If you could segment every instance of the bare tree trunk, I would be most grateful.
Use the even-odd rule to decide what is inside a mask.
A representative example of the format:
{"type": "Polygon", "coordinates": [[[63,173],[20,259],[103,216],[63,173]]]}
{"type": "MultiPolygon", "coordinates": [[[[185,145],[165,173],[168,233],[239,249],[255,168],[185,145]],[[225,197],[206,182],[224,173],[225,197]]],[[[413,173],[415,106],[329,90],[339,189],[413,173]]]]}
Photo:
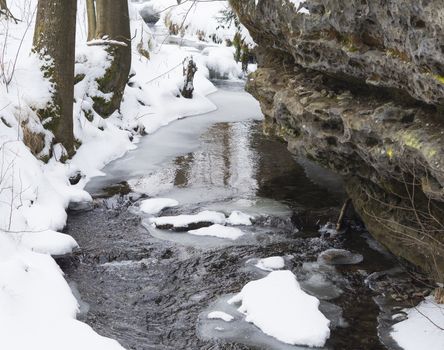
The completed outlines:
{"type": "Polygon", "coordinates": [[[95,1],[93,0],[87,0],[86,5],[87,5],[87,9],[88,29],[88,35],[87,40],[89,41],[95,38],[96,28],[96,14],[95,1]]]}
{"type": "Polygon", "coordinates": [[[195,74],[197,71],[197,67],[192,58],[193,57],[189,58],[186,58],[183,63],[183,69],[184,83],[182,89],[180,90],[183,97],[189,99],[193,98],[194,86],[194,78],[195,74]]]}
{"type": "Polygon", "coordinates": [[[120,107],[125,87],[128,81],[131,65],[131,38],[128,5],[128,0],[96,0],[96,33],[95,37],[98,39],[104,39],[104,43],[107,47],[108,52],[112,58],[112,62],[105,75],[98,82],[100,90],[105,93],[113,93],[112,97],[109,101],[99,98],[95,98],[94,109],[98,113],[103,117],[109,116],[120,107]]]}
{"type": "Polygon", "coordinates": [[[4,15],[6,18],[10,18],[12,19],[17,23],[18,21],[13,15],[9,9],[7,5],[7,1],[5,0],[0,0],[0,15],[4,15]]]}
{"type": "Polygon", "coordinates": [[[52,103],[43,110],[37,111],[45,126],[53,132],[56,142],[62,143],[70,156],[74,153],[73,118],[74,80],[75,44],[77,0],[65,0],[61,1],[47,0],[38,0],[37,16],[34,35],[34,51],[38,53],[43,61],[42,70],[45,76],[53,82],[54,88],[52,103]]]}

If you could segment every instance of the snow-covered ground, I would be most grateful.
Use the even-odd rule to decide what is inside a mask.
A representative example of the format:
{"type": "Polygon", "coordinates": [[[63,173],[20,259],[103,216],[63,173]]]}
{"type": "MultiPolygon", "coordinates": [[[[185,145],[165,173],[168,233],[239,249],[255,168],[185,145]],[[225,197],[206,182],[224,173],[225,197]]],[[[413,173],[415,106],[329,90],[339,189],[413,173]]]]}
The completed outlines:
{"type": "MultiPolygon", "coordinates": [[[[75,85],[74,132],[76,138],[81,144],[73,158],[65,163],[59,162],[63,151],[61,145],[55,145],[51,156],[50,149],[52,134],[44,128],[36,113],[51,100],[51,83],[43,77],[38,58],[31,51],[37,0],[8,0],[10,11],[21,20],[17,23],[0,18],[0,33],[3,81],[0,85],[0,327],[0,349],[16,350],[33,349],[121,349],[117,342],[100,336],[88,326],[76,320],[78,305],[60,269],[50,255],[65,255],[78,247],[73,238],[59,232],[65,225],[67,217],[66,210],[70,202],[91,201],[91,196],[83,189],[90,178],[102,175],[101,167],[136,147],[142,130],[149,134],[179,118],[211,111],[217,107],[205,96],[217,90],[209,80],[210,68],[229,78],[239,78],[242,74],[240,65],[231,60],[233,48],[200,41],[196,30],[205,24],[206,39],[214,33],[222,7],[226,7],[226,2],[209,3],[192,9],[185,35],[188,40],[208,47],[203,52],[192,47],[167,44],[164,40],[157,42],[152,30],[142,21],[137,9],[144,5],[139,2],[134,6],[130,6],[131,29],[133,40],[132,78],[126,89],[120,111],[103,120],[92,108],[92,96],[99,95],[96,79],[104,73],[110,62],[106,52],[99,46],[87,46],[86,41],[85,1],[79,1],[76,52],[76,75],[86,75],[75,85]],[[192,55],[199,69],[195,78],[195,97],[190,100],[177,97],[182,80],[182,61],[192,55]],[[80,173],[82,179],[76,184],[71,186],[69,178],[80,173]],[[140,53],[140,47],[151,53],[149,58],[140,53]],[[25,144],[34,144],[32,152],[25,144]]],[[[177,1],[152,1],[159,12],[177,1]]],[[[216,34],[225,39],[233,35],[235,28],[228,27],[216,34]]],[[[173,8],[173,12],[165,11],[161,14],[180,21],[181,12],[173,8]]],[[[154,30],[166,33],[163,16],[154,30]]],[[[145,209],[155,210],[147,203],[145,209]]]]}

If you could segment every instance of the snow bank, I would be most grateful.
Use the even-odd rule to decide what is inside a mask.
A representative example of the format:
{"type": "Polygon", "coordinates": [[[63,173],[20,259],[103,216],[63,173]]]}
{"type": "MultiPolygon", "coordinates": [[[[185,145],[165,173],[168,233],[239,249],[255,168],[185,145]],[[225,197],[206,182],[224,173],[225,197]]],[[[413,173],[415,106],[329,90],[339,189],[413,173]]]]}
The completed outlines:
{"type": "Polygon", "coordinates": [[[262,259],[259,260],[255,266],[265,271],[270,271],[282,269],[285,267],[285,261],[282,257],[276,256],[272,257],[270,257],[262,259]]]}
{"type": "Polygon", "coordinates": [[[233,59],[235,51],[233,47],[211,47],[203,50],[202,53],[205,57],[204,58],[205,66],[209,69],[210,77],[216,79],[240,79],[243,75],[241,64],[242,63],[238,63],[233,59]]]}
{"type": "Polygon", "coordinates": [[[71,236],[51,230],[45,230],[40,232],[31,232],[9,233],[9,236],[24,247],[39,253],[52,255],[54,256],[68,254],[78,247],[77,243],[71,236]]]}
{"type": "Polygon", "coordinates": [[[165,198],[150,198],[152,199],[143,200],[140,205],[140,210],[145,213],[153,215],[158,213],[164,209],[167,208],[174,207],[180,204],[179,203],[179,202],[173,199],[165,198]]]}
{"type": "Polygon", "coordinates": [[[11,350],[38,349],[52,350],[61,349],[83,349],[90,348],[107,350],[122,349],[117,342],[98,335],[87,325],[75,320],[78,309],[78,305],[57,264],[49,255],[36,253],[25,248],[6,235],[0,235],[0,327],[2,336],[0,338],[0,348],[11,350]]]}
{"type": "Polygon", "coordinates": [[[436,303],[431,295],[416,307],[406,310],[408,319],[394,325],[391,335],[396,342],[405,350],[416,350],[420,349],[435,350],[442,350],[444,346],[444,305],[436,303]]]}
{"type": "Polygon", "coordinates": [[[329,321],[319,310],[319,300],[302,291],[296,278],[291,271],[273,271],[266,277],[259,280],[250,282],[244,286],[240,293],[230,299],[228,303],[241,303],[238,310],[246,315],[246,321],[253,323],[265,333],[287,344],[314,346],[322,347],[330,336],[329,321]]]}
{"type": "Polygon", "coordinates": [[[191,230],[187,232],[194,235],[203,236],[211,236],[215,237],[228,239],[235,240],[239,238],[244,234],[241,230],[237,228],[224,226],[219,224],[215,224],[208,227],[201,228],[196,230],[191,230]]]}

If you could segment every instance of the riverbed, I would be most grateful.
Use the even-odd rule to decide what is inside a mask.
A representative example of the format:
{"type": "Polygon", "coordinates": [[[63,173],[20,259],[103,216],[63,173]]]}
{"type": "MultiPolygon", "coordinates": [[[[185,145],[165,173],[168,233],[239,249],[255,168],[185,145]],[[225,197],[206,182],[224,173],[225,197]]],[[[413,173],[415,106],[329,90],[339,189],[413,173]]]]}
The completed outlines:
{"type": "Polygon", "coordinates": [[[79,206],[70,211],[66,232],[76,239],[82,249],[75,256],[58,260],[81,305],[78,317],[90,325],[100,334],[118,340],[126,349],[307,349],[303,347],[286,345],[262,333],[258,328],[244,321],[234,307],[229,307],[226,300],[251,280],[264,277],[267,273],[254,266],[258,259],[279,255],[285,259],[285,269],[290,270],[297,276],[303,289],[321,300],[320,310],[331,320],[331,335],[325,349],[385,349],[380,340],[387,331],[378,326],[380,311],[366,280],[371,273],[396,267],[396,261],[371,238],[362,226],[356,225],[346,233],[332,236],[326,225],[335,222],[346,197],[341,178],[304,159],[295,159],[280,140],[268,138],[262,133],[262,115],[256,101],[243,91],[243,83],[218,82],[219,91],[210,96],[218,111],[177,121],[141,139],[137,148],[102,169],[106,176],[95,178],[86,187],[95,199],[92,205],[79,206]],[[152,197],[164,197],[178,200],[179,206],[161,211],[160,216],[198,213],[203,210],[219,211],[228,215],[233,211],[240,211],[254,217],[253,225],[242,227],[244,235],[236,241],[157,229],[151,225],[150,216],[139,211],[140,201],[152,197]],[[364,256],[362,263],[337,266],[325,266],[317,262],[318,254],[330,248],[343,248],[364,256]],[[229,324],[220,320],[208,320],[209,311],[222,309],[235,315],[235,321],[229,324]]]}

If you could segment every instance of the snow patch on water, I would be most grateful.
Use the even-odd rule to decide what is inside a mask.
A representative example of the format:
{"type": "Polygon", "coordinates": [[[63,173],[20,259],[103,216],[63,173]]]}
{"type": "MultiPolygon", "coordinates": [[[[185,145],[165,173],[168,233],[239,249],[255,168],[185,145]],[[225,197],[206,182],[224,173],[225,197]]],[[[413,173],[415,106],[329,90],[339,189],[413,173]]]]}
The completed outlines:
{"type": "Polygon", "coordinates": [[[285,343],[294,345],[323,346],[330,335],[330,322],[319,310],[319,300],[302,291],[294,274],[290,271],[273,271],[266,277],[259,280],[250,282],[242,288],[241,292],[229,300],[229,304],[240,303],[239,311],[246,315],[245,320],[254,324],[267,334],[285,343]]]}
{"type": "Polygon", "coordinates": [[[231,225],[242,225],[251,226],[252,222],[253,216],[244,213],[239,211],[233,211],[227,220],[227,223],[231,225]]]}
{"type": "Polygon", "coordinates": [[[266,271],[270,271],[282,269],[285,267],[285,259],[279,256],[272,256],[274,257],[263,258],[265,259],[260,259],[255,266],[262,270],[266,271]]]}
{"type": "Polygon", "coordinates": [[[191,230],[187,232],[193,235],[204,236],[211,236],[215,237],[220,238],[235,240],[239,238],[245,234],[241,230],[237,228],[224,226],[219,224],[215,224],[208,227],[201,228],[196,230],[191,230]]]}

